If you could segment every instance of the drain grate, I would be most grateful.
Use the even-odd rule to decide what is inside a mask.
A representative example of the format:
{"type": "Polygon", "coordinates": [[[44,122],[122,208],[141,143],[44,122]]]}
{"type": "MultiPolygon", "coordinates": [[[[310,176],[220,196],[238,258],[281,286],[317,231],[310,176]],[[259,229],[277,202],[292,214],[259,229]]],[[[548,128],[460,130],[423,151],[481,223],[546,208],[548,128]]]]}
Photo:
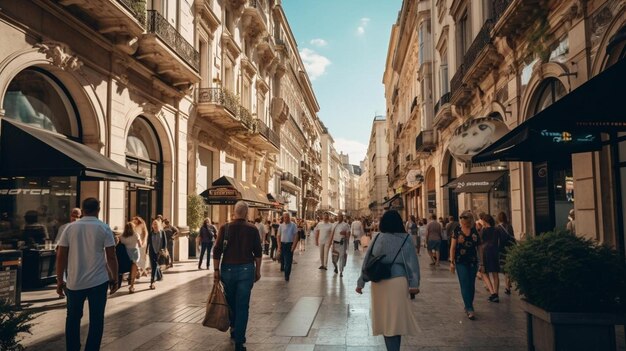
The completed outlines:
{"type": "Polygon", "coordinates": [[[186,305],[176,310],[170,315],[165,317],[161,322],[186,323],[190,323],[192,324],[197,323],[201,323],[204,319],[206,308],[205,306],[193,305],[186,305]]]}

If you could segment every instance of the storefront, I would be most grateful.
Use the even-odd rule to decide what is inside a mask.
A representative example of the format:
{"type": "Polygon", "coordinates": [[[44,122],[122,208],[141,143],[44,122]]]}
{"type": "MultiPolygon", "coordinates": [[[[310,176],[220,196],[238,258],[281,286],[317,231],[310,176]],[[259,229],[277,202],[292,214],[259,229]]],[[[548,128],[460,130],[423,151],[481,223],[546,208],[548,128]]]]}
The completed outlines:
{"type": "MultiPolygon", "coordinates": [[[[624,221],[626,217],[623,194],[626,183],[626,138],[623,133],[626,129],[626,109],[624,104],[620,103],[626,95],[626,88],[622,79],[626,76],[626,60],[622,59],[616,63],[557,101],[553,97],[551,105],[542,109],[538,113],[521,124],[473,158],[474,162],[486,162],[494,160],[532,162],[535,201],[534,206],[536,233],[540,233],[546,229],[550,230],[559,224],[564,211],[560,202],[570,202],[576,206],[576,212],[584,213],[585,207],[596,208],[598,199],[606,208],[602,220],[609,218],[602,226],[606,232],[599,238],[603,241],[615,242],[617,248],[624,254],[624,221]],[[602,196],[596,198],[596,189],[573,189],[579,185],[569,177],[578,175],[569,173],[568,168],[562,165],[571,162],[573,154],[585,153],[599,151],[599,161],[608,160],[606,167],[599,167],[599,185],[608,184],[610,190],[602,196]],[[573,202],[575,194],[585,193],[586,203],[573,202]],[[610,232],[616,233],[613,241],[610,232]]],[[[588,170],[580,168],[578,172],[588,170]]],[[[576,233],[583,235],[588,233],[576,233]]]]}
{"type": "Polygon", "coordinates": [[[456,195],[461,193],[465,193],[469,195],[470,209],[473,213],[477,214],[482,212],[490,214],[494,216],[501,212],[508,214],[510,213],[509,198],[509,186],[508,171],[501,170],[501,171],[472,172],[464,173],[444,186],[448,188],[456,195]]]}
{"type": "MultiPolygon", "coordinates": [[[[224,205],[220,207],[220,215],[225,214],[220,218],[232,218],[234,204],[239,201],[245,201],[251,209],[268,211],[276,208],[276,204],[269,201],[267,194],[253,184],[232,178],[228,176],[222,176],[213,182],[211,187],[200,194],[205,200],[206,204],[211,205],[224,205]]],[[[249,219],[256,217],[256,214],[251,211],[249,213],[249,219]]]]}

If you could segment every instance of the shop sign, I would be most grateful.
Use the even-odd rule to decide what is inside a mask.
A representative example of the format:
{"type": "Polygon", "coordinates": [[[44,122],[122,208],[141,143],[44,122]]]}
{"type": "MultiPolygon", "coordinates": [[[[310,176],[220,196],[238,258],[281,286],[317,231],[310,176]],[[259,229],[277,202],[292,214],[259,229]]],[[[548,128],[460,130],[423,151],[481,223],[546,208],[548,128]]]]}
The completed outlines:
{"type": "Polygon", "coordinates": [[[25,195],[40,196],[44,195],[63,196],[76,196],[76,191],[72,190],[58,190],[43,188],[12,188],[10,189],[0,189],[0,196],[8,196],[25,195]]]}
{"type": "Polygon", "coordinates": [[[472,157],[486,148],[505,135],[509,131],[507,126],[501,119],[493,117],[479,117],[471,120],[458,127],[455,131],[450,141],[448,148],[452,156],[459,162],[470,162],[472,157]]]}
{"type": "Polygon", "coordinates": [[[554,132],[546,130],[543,130],[540,132],[541,136],[548,138],[551,142],[560,144],[565,143],[588,143],[596,141],[596,136],[592,134],[588,134],[580,135],[576,136],[571,133],[566,131],[560,132],[554,132]]]}
{"type": "Polygon", "coordinates": [[[209,196],[220,197],[237,197],[238,193],[236,189],[230,188],[212,188],[214,189],[209,189],[208,192],[209,196]]]}
{"type": "Polygon", "coordinates": [[[492,186],[492,183],[487,181],[472,181],[468,182],[458,182],[456,188],[457,189],[462,189],[466,187],[475,187],[492,186]]]}

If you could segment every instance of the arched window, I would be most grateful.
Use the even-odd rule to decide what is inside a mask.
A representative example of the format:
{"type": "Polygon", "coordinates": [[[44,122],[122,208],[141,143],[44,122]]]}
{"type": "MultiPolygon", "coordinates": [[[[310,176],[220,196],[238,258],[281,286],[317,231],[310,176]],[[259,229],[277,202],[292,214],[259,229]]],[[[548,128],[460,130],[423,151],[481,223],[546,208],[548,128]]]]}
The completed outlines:
{"type": "Polygon", "coordinates": [[[65,89],[55,78],[45,71],[37,68],[27,68],[16,75],[9,85],[3,100],[3,105],[6,118],[14,120],[33,126],[76,138],[80,138],[78,119],[73,105],[65,89]]]}
{"type": "Polygon", "coordinates": [[[146,181],[143,185],[128,184],[127,201],[128,219],[138,215],[146,220],[154,218],[161,212],[162,204],[162,163],[161,148],[155,130],[148,120],[142,117],[137,117],[131,126],[126,141],[126,166],[130,169],[145,177],[146,181]]]}
{"type": "Polygon", "coordinates": [[[608,56],[606,63],[606,69],[612,65],[616,62],[626,57],[626,26],[620,29],[611,39],[606,49],[608,56]]]}
{"type": "Polygon", "coordinates": [[[562,97],[568,93],[562,83],[556,78],[548,78],[542,83],[540,88],[536,94],[533,107],[532,114],[535,115],[554,103],[562,97]]]}

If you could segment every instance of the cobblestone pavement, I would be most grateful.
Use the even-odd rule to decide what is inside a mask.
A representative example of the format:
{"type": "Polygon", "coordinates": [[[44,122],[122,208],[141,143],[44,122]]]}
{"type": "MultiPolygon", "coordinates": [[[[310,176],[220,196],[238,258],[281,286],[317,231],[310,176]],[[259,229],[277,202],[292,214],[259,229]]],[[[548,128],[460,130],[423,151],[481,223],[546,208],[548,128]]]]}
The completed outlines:
{"type": "MultiPolygon", "coordinates": [[[[329,271],[319,271],[318,250],[309,238],[307,251],[295,255],[296,263],[289,283],[285,282],[279,270],[279,265],[264,256],[261,281],[253,288],[250,318],[247,334],[248,350],[384,350],[383,338],[371,336],[371,325],[369,317],[369,284],[361,296],[354,291],[364,253],[350,250],[348,262],[343,279],[329,271]],[[321,305],[316,315],[314,309],[295,309],[289,319],[297,321],[301,310],[303,322],[308,317],[314,318],[311,328],[301,336],[277,336],[277,328],[297,303],[308,297],[321,297],[321,305]]],[[[155,291],[149,291],[146,277],[139,282],[137,293],[129,295],[126,286],[108,300],[103,345],[103,350],[233,350],[228,334],[204,327],[200,324],[204,314],[204,305],[212,284],[212,271],[198,271],[195,262],[186,262],[167,272],[155,291]]],[[[487,302],[488,294],[478,281],[476,300],[477,320],[472,322],[465,317],[457,280],[447,269],[446,265],[436,268],[429,267],[427,255],[421,255],[421,292],[414,301],[413,309],[420,327],[419,335],[403,338],[403,350],[525,350],[525,318],[519,306],[519,297],[502,295],[500,304],[487,302]]],[[[29,350],[64,350],[63,334],[65,310],[64,300],[57,299],[52,288],[40,291],[24,293],[23,301],[33,308],[45,312],[37,318],[33,334],[23,341],[29,350]]],[[[82,335],[86,337],[87,310],[85,312],[82,335]]]]}

